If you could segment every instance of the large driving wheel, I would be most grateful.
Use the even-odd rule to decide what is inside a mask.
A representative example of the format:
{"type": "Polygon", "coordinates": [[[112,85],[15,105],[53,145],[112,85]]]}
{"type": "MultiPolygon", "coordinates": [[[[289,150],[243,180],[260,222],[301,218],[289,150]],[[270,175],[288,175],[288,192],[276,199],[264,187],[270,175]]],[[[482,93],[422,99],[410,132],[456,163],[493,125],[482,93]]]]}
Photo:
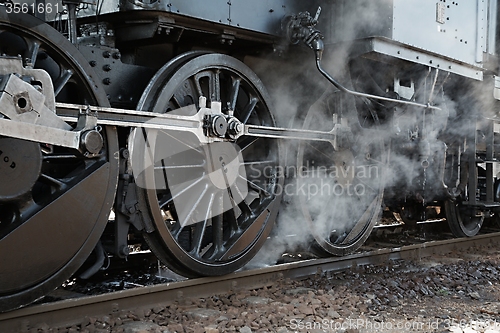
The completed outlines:
{"type": "MultiPolygon", "coordinates": [[[[338,92],[329,92],[325,93],[309,110],[306,116],[303,127],[307,129],[329,131],[336,126],[338,135],[336,142],[305,141],[300,143],[297,154],[299,201],[306,221],[320,251],[340,256],[354,252],[363,244],[371,232],[381,213],[383,192],[382,176],[384,168],[384,143],[373,130],[356,127],[353,116],[348,116],[345,96],[338,92]]],[[[373,118],[366,121],[373,123],[373,118]]]]}
{"type": "MultiPolygon", "coordinates": [[[[162,262],[178,273],[186,276],[223,275],[237,270],[250,260],[263,244],[271,229],[276,216],[280,200],[279,187],[282,183],[282,177],[279,173],[281,160],[279,142],[273,139],[242,137],[235,142],[218,142],[202,145],[193,134],[171,131],[135,130],[132,136],[132,164],[139,190],[139,198],[144,219],[149,228],[144,236],[151,249],[162,262]],[[152,165],[144,164],[146,160],[153,160],[152,165]]],[[[260,80],[247,66],[235,59],[225,55],[194,52],[179,56],[164,66],[150,82],[139,103],[139,109],[162,113],[170,112],[188,115],[182,107],[193,105],[192,114],[199,110],[199,97],[206,97],[208,107],[214,102],[221,102],[223,113],[234,112],[234,116],[244,123],[258,125],[275,126],[267,94],[260,80]]]]}
{"type": "MultiPolygon", "coordinates": [[[[39,298],[60,285],[78,269],[91,253],[104,230],[113,201],[117,178],[117,160],[112,156],[118,149],[115,128],[107,127],[100,131],[104,139],[104,147],[94,158],[87,158],[75,150],[0,136],[0,150],[4,164],[0,162],[0,311],[10,310],[27,304],[39,298]]],[[[30,15],[7,15],[0,6],[0,54],[16,57],[21,54],[24,67],[46,70],[54,87],[56,101],[104,106],[108,105],[105,93],[92,76],[90,67],[85,59],[79,52],[62,34],[30,15]]],[[[55,103],[48,97],[45,103],[55,103]]]]}

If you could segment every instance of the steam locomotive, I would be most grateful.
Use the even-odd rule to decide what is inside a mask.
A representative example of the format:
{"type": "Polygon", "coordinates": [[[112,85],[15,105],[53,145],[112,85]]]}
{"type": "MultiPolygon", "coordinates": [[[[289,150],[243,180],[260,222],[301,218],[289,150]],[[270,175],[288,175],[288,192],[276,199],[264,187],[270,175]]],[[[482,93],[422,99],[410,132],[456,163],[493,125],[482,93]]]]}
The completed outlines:
{"type": "Polygon", "coordinates": [[[136,249],[148,249],[172,270],[187,277],[224,275],[241,268],[258,252],[271,232],[283,198],[296,210],[279,223],[296,223],[309,235],[312,246],[321,252],[341,256],[355,251],[364,243],[386,207],[412,226],[433,211],[445,216],[451,232],[458,237],[477,235],[485,219],[496,220],[500,209],[500,182],[497,176],[500,84],[498,76],[497,0],[333,0],[329,1],[269,0],[252,2],[236,0],[23,0],[2,0],[0,8],[0,311],[8,311],[32,303],[75,275],[87,279],[105,266],[109,257],[125,259],[136,249]]]}

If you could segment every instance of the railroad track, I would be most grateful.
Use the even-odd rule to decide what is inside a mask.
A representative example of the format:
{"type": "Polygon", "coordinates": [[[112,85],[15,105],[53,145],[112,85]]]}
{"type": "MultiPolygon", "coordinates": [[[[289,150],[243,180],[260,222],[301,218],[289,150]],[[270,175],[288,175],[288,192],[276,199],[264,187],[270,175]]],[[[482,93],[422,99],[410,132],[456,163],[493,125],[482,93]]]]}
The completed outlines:
{"type": "Polygon", "coordinates": [[[236,272],[220,277],[215,277],[192,279],[114,292],[93,296],[87,296],[36,305],[6,313],[0,314],[0,332],[26,332],[39,323],[45,323],[52,327],[79,324],[85,316],[96,316],[134,309],[139,307],[150,308],[160,305],[167,305],[183,299],[198,298],[245,289],[249,290],[271,285],[281,278],[301,279],[328,272],[334,272],[365,265],[377,265],[384,264],[397,260],[418,260],[433,255],[441,255],[474,247],[481,247],[498,244],[500,240],[500,232],[495,232],[468,238],[450,239],[434,241],[428,241],[418,244],[382,248],[340,257],[305,260],[262,268],[236,272]]]}

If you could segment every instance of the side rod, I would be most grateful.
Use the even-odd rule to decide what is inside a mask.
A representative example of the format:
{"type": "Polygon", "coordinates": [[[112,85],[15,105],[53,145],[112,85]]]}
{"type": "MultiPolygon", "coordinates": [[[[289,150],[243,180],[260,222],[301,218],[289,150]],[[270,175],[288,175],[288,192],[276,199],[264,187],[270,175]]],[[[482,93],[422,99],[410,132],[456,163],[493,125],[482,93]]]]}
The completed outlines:
{"type": "MultiPolygon", "coordinates": [[[[225,138],[207,137],[203,130],[203,115],[201,111],[192,116],[173,115],[166,113],[163,114],[144,111],[139,111],[91,106],[85,106],[74,104],[56,103],[57,115],[66,121],[75,122],[83,107],[97,115],[97,125],[108,125],[130,127],[138,127],[150,129],[181,131],[187,131],[192,132],[197,135],[201,142],[228,141],[225,138]]],[[[337,134],[336,126],[329,131],[320,131],[300,129],[292,129],[268,126],[248,125],[244,124],[244,128],[240,136],[246,136],[263,137],[281,139],[291,139],[321,141],[334,141],[337,134]]],[[[195,104],[181,108],[186,109],[186,113],[192,114],[195,109],[195,104]]],[[[204,114],[211,114],[207,112],[204,114]]]]}
{"type": "Polygon", "coordinates": [[[141,111],[63,103],[56,103],[56,114],[62,121],[75,124],[80,123],[91,124],[87,121],[82,123],[82,119],[90,119],[93,125],[66,129],[53,127],[49,124],[26,122],[2,116],[2,112],[0,110],[0,136],[4,136],[31,141],[78,149],[81,148],[81,139],[85,132],[95,130],[102,126],[113,126],[135,128],[144,128],[153,130],[190,132],[197,136],[201,144],[207,144],[215,142],[232,141],[242,136],[262,137],[280,139],[291,139],[321,141],[330,142],[335,145],[341,124],[332,124],[332,130],[326,132],[321,131],[298,129],[291,129],[269,126],[247,125],[242,123],[235,119],[231,120],[239,122],[241,130],[237,134],[230,137],[225,136],[221,137],[215,136],[206,130],[206,119],[216,114],[220,114],[220,108],[211,109],[202,107],[197,111],[194,104],[183,107],[189,116],[185,116],[177,114],[165,114],[141,111]]]}

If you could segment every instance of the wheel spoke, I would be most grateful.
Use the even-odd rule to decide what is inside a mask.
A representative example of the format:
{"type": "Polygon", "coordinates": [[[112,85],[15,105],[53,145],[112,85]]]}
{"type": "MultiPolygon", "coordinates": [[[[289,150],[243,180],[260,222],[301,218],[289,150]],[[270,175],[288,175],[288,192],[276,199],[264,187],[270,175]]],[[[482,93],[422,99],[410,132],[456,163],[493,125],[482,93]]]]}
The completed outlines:
{"type": "MultiPolygon", "coordinates": [[[[204,188],[197,198],[190,198],[190,200],[187,200],[187,204],[185,206],[184,203],[185,202],[183,199],[183,206],[187,208],[189,208],[188,209],[187,213],[181,212],[177,209],[179,217],[179,222],[184,226],[188,225],[188,222],[190,218],[192,218],[195,211],[202,201],[202,200],[207,192],[208,188],[205,184],[204,188]]],[[[194,221],[195,223],[200,221],[194,221]]]]}
{"type": "Polygon", "coordinates": [[[174,239],[178,240],[179,238],[180,233],[184,230],[184,226],[178,221],[176,221],[172,226],[170,230],[171,233],[174,239]]]}
{"type": "MultiPolygon", "coordinates": [[[[190,150],[195,151],[201,154],[203,154],[203,153],[200,147],[196,147],[192,144],[186,140],[181,140],[178,136],[173,133],[169,131],[166,131],[162,130],[159,132],[163,135],[167,136],[169,138],[163,138],[163,137],[160,139],[162,143],[170,139],[175,140],[176,142],[181,144],[185,146],[190,150]]],[[[182,136],[182,138],[186,138],[186,136],[182,136]]]]}
{"type": "Polygon", "coordinates": [[[263,165],[276,164],[276,161],[274,160],[265,160],[261,161],[247,161],[242,164],[244,165],[263,165]]]}
{"type": "Polygon", "coordinates": [[[236,105],[238,97],[239,92],[240,90],[241,78],[237,77],[237,78],[232,77],[232,83],[231,88],[229,101],[230,105],[230,109],[234,111],[236,109],[236,105]]]}
{"type": "Polygon", "coordinates": [[[195,243],[193,249],[189,252],[193,255],[199,258],[203,240],[207,227],[208,222],[210,218],[211,208],[215,197],[214,193],[210,193],[210,198],[208,204],[206,208],[205,216],[203,221],[195,225],[195,231],[193,236],[195,243]]]}
{"type": "Polygon", "coordinates": [[[258,98],[251,96],[247,104],[242,111],[241,114],[240,120],[241,120],[243,124],[247,124],[248,121],[258,102],[259,101],[258,98]]]}
{"type": "Polygon", "coordinates": [[[46,174],[42,173],[40,176],[40,181],[45,183],[49,185],[53,185],[53,186],[57,187],[57,189],[61,191],[67,188],[67,184],[57,179],[46,174]]]}
{"type": "Polygon", "coordinates": [[[240,175],[239,176],[240,178],[248,183],[248,185],[258,191],[263,193],[267,196],[271,196],[272,194],[252,181],[251,181],[247,178],[240,175]]]}
{"type": "MultiPolygon", "coordinates": [[[[212,217],[211,221],[212,223],[212,246],[209,252],[205,254],[206,259],[210,259],[213,260],[217,258],[220,258],[224,250],[223,243],[223,231],[224,233],[223,224],[223,214],[219,214],[219,215],[212,217]]],[[[215,198],[214,204],[222,206],[223,202],[223,197],[224,196],[220,195],[215,198]]]]}
{"type": "Polygon", "coordinates": [[[182,195],[189,191],[203,180],[207,179],[205,174],[204,176],[199,178],[186,187],[185,187],[181,190],[170,196],[166,201],[162,202],[160,208],[163,208],[165,205],[170,203],[177,198],[182,195]]]}
{"type": "Polygon", "coordinates": [[[252,215],[252,210],[250,206],[249,205],[244,199],[238,206],[247,217],[252,215]]]}
{"type": "Polygon", "coordinates": [[[259,140],[261,138],[255,137],[245,137],[244,139],[239,142],[238,143],[241,152],[242,152],[251,146],[259,140]]]}
{"type": "Polygon", "coordinates": [[[173,96],[171,100],[172,104],[174,104],[174,106],[173,110],[183,107],[182,103],[178,100],[177,96],[173,96]]]}
{"type": "MultiPolygon", "coordinates": [[[[0,222],[0,240],[7,234],[23,223],[23,221],[27,219],[37,212],[41,207],[38,203],[36,203],[31,195],[27,196],[29,197],[23,199],[23,201],[16,202],[13,206],[12,203],[4,213],[10,211],[11,215],[8,214],[9,220],[6,224],[2,225],[2,218],[6,218],[6,216],[1,215],[0,222]]],[[[0,206],[1,209],[5,207],[0,206]]]]}
{"type": "Polygon", "coordinates": [[[160,166],[155,166],[154,169],[157,170],[164,170],[175,169],[194,168],[203,168],[205,165],[205,163],[188,165],[185,164],[181,165],[165,165],[164,160],[162,160],[162,165],[160,166]]]}
{"type": "Polygon", "coordinates": [[[224,216],[227,221],[231,229],[231,233],[230,237],[235,233],[236,233],[241,230],[237,220],[236,212],[240,210],[239,209],[237,203],[236,203],[232,193],[231,189],[228,188],[227,191],[228,191],[229,199],[231,203],[232,209],[231,209],[224,213],[225,214],[224,216]]]}
{"type": "MultiPolygon", "coordinates": [[[[167,208],[165,206],[170,203],[173,202],[172,195],[170,191],[169,191],[161,196],[161,199],[158,200],[159,207],[162,211],[163,210],[167,208]]],[[[159,196],[160,198],[160,195],[159,196]]]]}
{"type": "Polygon", "coordinates": [[[179,222],[177,222],[174,228],[171,232],[173,237],[178,240],[179,238],[179,236],[184,229],[186,227],[179,222]]]}
{"type": "Polygon", "coordinates": [[[220,76],[218,70],[207,70],[197,74],[193,76],[194,80],[196,89],[198,96],[204,96],[210,98],[210,101],[220,101],[220,76]],[[208,82],[204,83],[204,79],[208,79],[208,82]]]}
{"type": "Polygon", "coordinates": [[[212,84],[210,85],[211,89],[210,96],[212,101],[221,101],[220,81],[220,72],[219,70],[215,70],[213,74],[212,80],[212,84]]]}
{"type": "Polygon", "coordinates": [[[63,70],[60,76],[54,83],[54,93],[56,97],[57,97],[64,87],[69,81],[73,75],[73,71],[68,69],[64,70],[63,70]]]}
{"type": "Polygon", "coordinates": [[[28,43],[28,48],[26,51],[25,57],[26,61],[30,63],[33,67],[36,65],[36,61],[37,57],[40,47],[40,42],[36,40],[26,39],[27,45],[28,43]]]}

